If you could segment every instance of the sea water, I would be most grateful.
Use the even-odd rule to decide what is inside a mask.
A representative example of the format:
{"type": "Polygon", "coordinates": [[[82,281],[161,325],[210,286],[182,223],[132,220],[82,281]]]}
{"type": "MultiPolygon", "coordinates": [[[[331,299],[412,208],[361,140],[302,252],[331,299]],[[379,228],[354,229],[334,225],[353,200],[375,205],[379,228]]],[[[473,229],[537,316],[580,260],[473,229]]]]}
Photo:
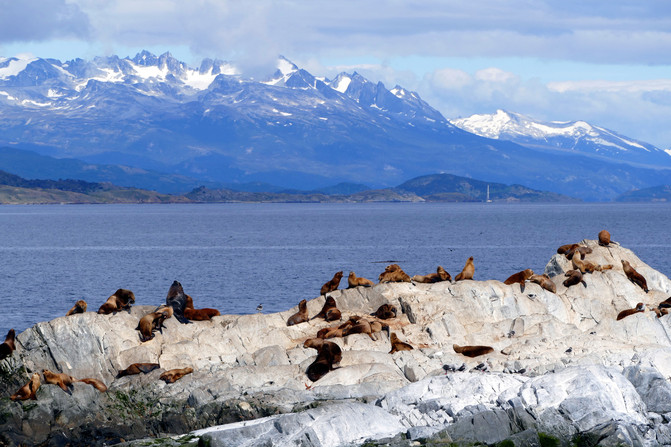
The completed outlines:
{"type": "Polygon", "coordinates": [[[389,263],[397,263],[410,275],[432,273],[441,264],[453,277],[461,271],[468,256],[474,256],[475,280],[504,280],[513,273],[528,268],[540,273],[560,245],[596,238],[599,231],[607,228],[613,240],[634,251],[645,263],[667,275],[671,274],[671,236],[667,228],[671,217],[671,204],[515,204],[376,203],[372,204],[200,204],[0,206],[0,338],[12,327],[20,332],[36,323],[65,315],[77,300],[86,299],[89,311],[95,311],[118,287],[133,290],[137,305],[158,305],[163,303],[172,281],[179,280],[197,307],[218,308],[222,314],[252,314],[261,303],[264,313],[288,310],[302,300],[318,297],[321,286],[340,270],[345,273],[340,288],[346,288],[349,270],[374,281],[389,263]]]}

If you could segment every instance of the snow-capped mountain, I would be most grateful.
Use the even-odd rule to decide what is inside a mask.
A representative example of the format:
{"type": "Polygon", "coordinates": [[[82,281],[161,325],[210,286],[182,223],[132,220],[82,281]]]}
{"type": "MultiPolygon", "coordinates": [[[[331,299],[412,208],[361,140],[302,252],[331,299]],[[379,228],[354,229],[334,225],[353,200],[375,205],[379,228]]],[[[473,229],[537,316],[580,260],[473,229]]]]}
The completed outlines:
{"type": "Polygon", "coordinates": [[[498,110],[493,114],[478,114],[465,118],[451,120],[452,124],[465,130],[484,137],[510,141],[533,147],[575,152],[620,162],[626,162],[656,166],[671,166],[671,154],[650,144],[637,141],[623,136],[613,131],[583,121],[561,122],[542,122],[520,114],[498,110]]]}
{"type": "MultiPolygon", "coordinates": [[[[382,83],[371,81],[357,73],[341,73],[333,79],[317,77],[282,57],[278,59],[277,70],[262,81],[242,77],[233,63],[206,59],[195,69],[167,54],[157,56],[145,51],[132,58],[109,57],[61,62],[54,59],[0,58],[0,146],[28,149],[56,158],[73,158],[89,163],[88,167],[78,164],[79,179],[91,181],[112,181],[105,173],[125,171],[129,176],[126,180],[112,179],[121,186],[134,186],[132,174],[146,169],[218,183],[264,182],[291,188],[314,189],[342,182],[363,183],[376,187],[392,186],[421,175],[444,172],[498,183],[513,183],[594,200],[608,199],[630,189],[669,183],[669,170],[640,168],[650,163],[641,159],[619,159],[615,153],[596,169],[583,152],[540,150],[500,139],[484,138],[454,126],[416,93],[397,86],[389,90],[382,83]],[[95,164],[124,165],[124,169],[101,169],[95,164]]],[[[29,178],[65,178],[62,170],[41,169],[33,163],[17,161],[17,151],[5,156],[0,149],[0,169],[29,178]]],[[[174,177],[165,180],[165,191],[178,192],[174,177]]]]}

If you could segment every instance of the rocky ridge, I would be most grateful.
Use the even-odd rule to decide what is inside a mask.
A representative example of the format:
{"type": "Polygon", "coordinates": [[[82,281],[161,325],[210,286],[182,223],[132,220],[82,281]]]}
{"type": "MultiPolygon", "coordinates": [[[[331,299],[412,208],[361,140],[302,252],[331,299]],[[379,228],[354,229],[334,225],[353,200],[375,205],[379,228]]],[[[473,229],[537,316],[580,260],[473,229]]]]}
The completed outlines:
{"type": "MultiPolygon", "coordinates": [[[[56,445],[110,444],[132,439],[187,433],[213,445],[296,445],[323,446],[358,445],[368,440],[403,445],[426,438],[461,443],[479,442],[492,445],[509,438],[516,445],[539,445],[541,436],[555,437],[564,445],[579,441],[586,445],[671,445],[671,345],[669,316],[658,318],[650,310],[616,321],[618,313],[641,302],[652,308],[671,295],[671,281],[621,246],[600,247],[595,241],[585,241],[594,250],[586,259],[598,264],[613,264],[613,269],[584,275],[585,283],[567,288],[561,283],[572,264],[562,255],[554,255],[545,269],[557,287],[555,294],[533,283],[507,285],[495,280],[427,284],[395,283],[331,292],[345,319],[352,315],[368,315],[386,302],[398,308],[398,318],[388,321],[391,330],[416,349],[389,354],[390,342],[383,331],[376,342],[363,333],[333,339],[344,351],[339,367],[312,384],[304,373],[315,358],[315,350],[303,348],[303,341],[331,324],[318,319],[288,327],[285,321],[297,308],[274,314],[222,315],[210,321],[182,325],[173,318],[166,321],[166,328],[152,340],[141,344],[135,328],[140,317],[154,308],[136,305],[130,311],[105,316],[90,312],[40,323],[18,335],[14,355],[0,363],[0,441],[9,445],[29,444],[56,445]],[[11,402],[7,397],[27,382],[31,372],[62,371],[77,378],[98,377],[110,388],[104,394],[83,383],[76,383],[69,393],[43,382],[35,401],[11,402]],[[116,378],[118,371],[135,362],[158,362],[162,367],[147,374],[116,378]],[[625,278],[620,260],[627,260],[647,279],[649,294],[625,278]],[[494,352],[473,359],[454,352],[452,344],[493,346],[494,352]],[[195,371],[170,385],[157,379],[164,370],[191,366],[195,371]]],[[[317,314],[324,303],[324,296],[308,301],[309,316],[317,314]]]]}

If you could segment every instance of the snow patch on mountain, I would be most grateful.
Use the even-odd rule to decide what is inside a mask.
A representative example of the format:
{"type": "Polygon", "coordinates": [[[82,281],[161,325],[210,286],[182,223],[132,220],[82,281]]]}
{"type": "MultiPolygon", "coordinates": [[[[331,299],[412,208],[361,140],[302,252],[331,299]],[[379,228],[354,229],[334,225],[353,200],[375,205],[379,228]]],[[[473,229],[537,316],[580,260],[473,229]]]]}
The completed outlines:
{"type": "Polygon", "coordinates": [[[4,60],[0,62],[0,79],[5,80],[12,76],[15,76],[22,72],[31,63],[37,60],[37,58],[10,58],[4,60]]]}

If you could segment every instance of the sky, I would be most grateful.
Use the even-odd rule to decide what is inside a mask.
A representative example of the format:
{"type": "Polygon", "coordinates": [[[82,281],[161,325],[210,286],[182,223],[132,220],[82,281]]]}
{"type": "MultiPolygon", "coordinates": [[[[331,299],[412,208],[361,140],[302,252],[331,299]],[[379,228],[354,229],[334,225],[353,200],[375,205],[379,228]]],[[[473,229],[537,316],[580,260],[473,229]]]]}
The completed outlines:
{"type": "Polygon", "coordinates": [[[132,57],[144,48],[157,55],[166,52],[196,68],[205,57],[233,62],[246,77],[264,77],[273,72],[279,54],[315,75],[331,78],[343,71],[350,73],[356,71],[373,81],[382,81],[388,89],[398,85],[415,92],[449,119],[504,110],[520,113],[542,121],[570,121],[583,120],[667,150],[671,142],[671,0],[608,1],[574,0],[386,0],[186,0],[0,0],[0,58],[26,54],[65,61],[112,55],[132,57]]]}

